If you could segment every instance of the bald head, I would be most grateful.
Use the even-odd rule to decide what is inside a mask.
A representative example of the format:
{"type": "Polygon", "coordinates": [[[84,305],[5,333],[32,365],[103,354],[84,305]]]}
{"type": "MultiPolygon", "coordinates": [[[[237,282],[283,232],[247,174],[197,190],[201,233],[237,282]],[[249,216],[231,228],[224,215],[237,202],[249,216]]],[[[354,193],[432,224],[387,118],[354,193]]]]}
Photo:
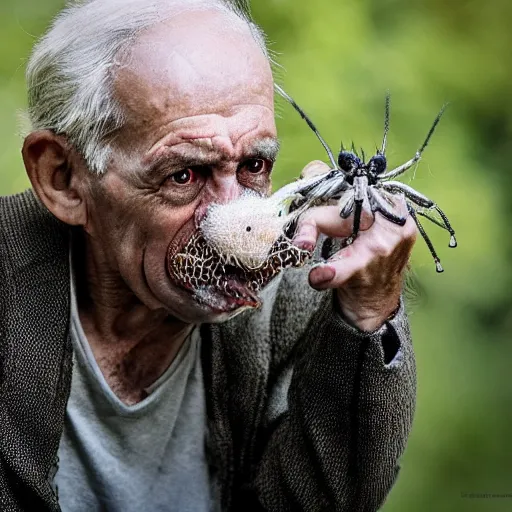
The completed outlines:
{"type": "Polygon", "coordinates": [[[231,107],[251,102],[273,109],[273,83],[270,65],[267,58],[253,37],[247,24],[239,19],[227,19],[228,14],[209,9],[181,12],[165,22],[148,29],[138,38],[116,72],[115,94],[126,115],[125,121],[131,132],[134,128],[139,133],[143,133],[152,126],[151,119],[158,117],[171,121],[190,116],[211,114],[228,115],[231,107]]]}
{"type": "MultiPolygon", "coordinates": [[[[59,15],[48,32],[35,47],[27,68],[29,114],[34,130],[49,129],[56,133],[64,134],[72,144],[84,157],[90,169],[98,173],[105,171],[111,156],[110,140],[123,123],[125,114],[114,96],[115,64],[119,62],[120,56],[128,52],[139,34],[148,32],[151,28],[163,22],[190,12],[208,11],[217,13],[220,26],[231,27],[231,33],[243,32],[266,53],[264,35],[240,7],[245,1],[215,0],[102,0],[83,0],[74,2],[59,15]]],[[[167,53],[174,51],[168,47],[167,53]]],[[[172,43],[179,45],[179,40],[172,43]]]]}

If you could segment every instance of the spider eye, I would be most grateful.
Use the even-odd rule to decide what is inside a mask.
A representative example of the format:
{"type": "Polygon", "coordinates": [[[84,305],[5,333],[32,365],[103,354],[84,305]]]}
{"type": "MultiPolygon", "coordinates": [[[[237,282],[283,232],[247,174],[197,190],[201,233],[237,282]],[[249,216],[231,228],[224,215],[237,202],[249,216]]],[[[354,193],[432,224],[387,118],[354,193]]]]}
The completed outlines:
{"type": "Polygon", "coordinates": [[[378,154],[371,158],[371,159],[368,164],[368,169],[376,174],[380,174],[383,173],[386,169],[387,163],[386,159],[384,155],[378,154]]]}
{"type": "Polygon", "coordinates": [[[349,172],[361,162],[358,157],[352,153],[348,151],[340,151],[338,158],[338,164],[340,168],[344,171],[349,172]]]}

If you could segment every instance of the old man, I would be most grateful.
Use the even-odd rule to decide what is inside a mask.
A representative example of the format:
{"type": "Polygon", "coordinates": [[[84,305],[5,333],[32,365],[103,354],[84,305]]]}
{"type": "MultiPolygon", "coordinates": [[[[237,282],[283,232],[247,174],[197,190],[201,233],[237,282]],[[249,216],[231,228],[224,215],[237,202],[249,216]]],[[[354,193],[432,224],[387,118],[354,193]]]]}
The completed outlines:
{"type": "MultiPolygon", "coordinates": [[[[228,296],[218,303],[203,301],[170,278],[168,259],[191,238],[210,204],[230,202],[249,189],[267,195],[277,149],[272,72],[262,32],[241,8],[221,0],[94,0],[74,3],[60,15],[32,53],[27,72],[30,116],[33,128],[23,144],[23,159],[33,188],[24,194],[0,198],[0,510],[5,511],[275,511],[373,511],[379,508],[394,483],[412,420],[415,392],[414,358],[401,296],[402,278],[416,234],[413,221],[399,227],[366,213],[358,240],[319,267],[284,272],[265,293],[262,308],[240,313],[228,296]]],[[[348,236],[351,219],[341,220],[335,206],[313,208],[300,222],[294,244],[313,245],[322,234],[332,237],[348,236]]],[[[322,164],[312,163],[307,172],[323,170],[322,164]]]]}

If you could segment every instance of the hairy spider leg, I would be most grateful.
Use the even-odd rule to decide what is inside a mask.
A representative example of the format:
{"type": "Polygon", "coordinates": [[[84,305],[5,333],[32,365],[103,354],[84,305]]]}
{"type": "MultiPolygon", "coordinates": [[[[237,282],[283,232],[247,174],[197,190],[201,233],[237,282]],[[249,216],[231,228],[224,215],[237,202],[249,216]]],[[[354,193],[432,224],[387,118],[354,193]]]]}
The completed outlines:
{"type": "Polygon", "coordinates": [[[328,155],[330,161],[334,169],[338,169],[338,165],[330,148],[320,134],[316,127],[311,120],[298,104],[296,103],[294,99],[285,92],[278,84],[274,84],[275,88],[280,95],[289,102],[306,122],[315,134],[323,146],[328,155]]]}
{"type": "Polygon", "coordinates": [[[455,232],[452,227],[447,216],[446,215],[437,204],[434,204],[433,208],[436,210],[441,217],[446,227],[446,228],[450,234],[450,238],[449,247],[453,248],[457,247],[457,242],[455,234],[455,232]]]}
{"type": "Polygon", "coordinates": [[[448,230],[444,223],[440,222],[435,218],[431,216],[427,213],[421,210],[416,210],[416,214],[421,216],[427,219],[439,227],[447,231],[449,231],[448,230]]]}
{"type": "Polygon", "coordinates": [[[441,108],[434,121],[430,129],[424,142],[419,151],[420,155],[421,154],[428,144],[430,139],[434,132],[442,116],[448,105],[446,102],[441,108]]]}
{"type": "Polygon", "coordinates": [[[446,215],[436,203],[406,184],[396,181],[389,181],[381,184],[383,188],[392,192],[403,192],[412,202],[421,207],[437,211],[441,217],[445,225],[446,230],[450,233],[450,238],[449,247],[453,248],[457,247],[457,243],[455,233],[446,215]]]}
{"type": "Polygon", "coordinates": [[[325,202],[340,196],[339,195],[343,192],[347,190],[350,186],[345,179],[344,175],[338,172],[338,176],[327,178],[314,189],[309,195],[310,198],[315,201],[320,200],[325,202]]]}
{"type": "Polygon", "coordinates": [[[298,209],[294,210],[294,214],[299,215],[311,207],[327,203],[329,201],[340,197],[350,186],[346,181],[342,173],[338,171],[338,178],[325,179],[320,183],[303,194],[304,200],[298,205],[298,209]]]}
{"type": "Polygon", "coordinates": [[[391,92],[387,91],[385,101],[385,110],[384,129],[384,133],[383,137],[382,146],[380,150],[381,151],[377,150],[377,154],[385,155],[387,140],[390,124],[390,93],[391,92]]]}
{"type": "Polygon", "coordinates": [[[431,216],[427,212],[421,211],[417,211],[416,213],[426,218],[435,224],[449,232],[451,236],[450,239],[449,248],[453,248],[457,247],[457,241],[453,230],[449,224],[449,222],[446,216],[440,209],[436,204],[436,210],[442,217],[443,223],[439,222],[438,220],[431,216]]]}
{"type": "Polygon", "coordinates": [[[391,222],[396,224],[400,226],[404,226],[406,222],[406,217],[396,215],[391,206],[381,195],[378,189],[376,189],[372,186],[368,186],[368,191],[370,202],[371,207],[373,211],[379,212],[382,216],[391,222]]]}
{"type": "Polygon", "coordinates": [[[420,160],[421,156],[436,128],[448,104],[444,104],[434,121],[429,131],[425,140],[420,148],[416,153],[412,159],[394,169],[383,174],[379,175],[379,179],[388,179],[396,177],[404,173],[420,160]]]}
{"type": "Polygon", "coordinates": [[[412,206],[408,202],[407,204],[408,210],[410,215],[415,222],[419,232],[426,243],[435,262],[436,266],[436,270],[439,274],[444,271],[439,258],[436,252],[432,243],[422,225],[416,215],[416,212],[412,206]]]}
{"type": "Polygon", "coordinates": [[[352,234],[342,241],[342,247],[346,247],[352,244],[357,237],[360,229],[360,223],[363,207],[364,199],[368,197],[368,182],[367,177],[363,176],[354,177],[354,193],[353,197],[354,205],[354,217],[352,234]]]}
{"type": "Polygon", "coordinates": [[[350,189],[342,195],[338,203],[338,206],[340,210],[340,217],[344,219],[348,218],[351,214],[353,210],[354,206],[354,197],[355,193],[353,187],[350,187],[350,189]]]}

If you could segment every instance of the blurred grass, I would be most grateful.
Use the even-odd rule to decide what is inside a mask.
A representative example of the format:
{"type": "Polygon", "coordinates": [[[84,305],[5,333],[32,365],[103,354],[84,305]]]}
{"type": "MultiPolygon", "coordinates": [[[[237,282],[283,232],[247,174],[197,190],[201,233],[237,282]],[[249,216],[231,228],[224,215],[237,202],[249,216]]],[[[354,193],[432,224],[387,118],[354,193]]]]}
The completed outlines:
{"type": "MultiPolygon", "coordinates": [[[[255,18],[265,29],[283,68],[276,73],[280,81],[311,117],[336,152],[341,140],[364,147],[369,154],[381,138],[385,89],[392,91],[392,114],[388,156],[390,165],[400,164],[414,154],[443,102],[451,102],[416,172],[412,170],[402,179],[440,203],[458,232],[459,248],[450,251],[445,233],[434,226],[427,226],[447,271],[437,276],[426,246],[419,239],[412,261],[420,297],[412,307],[411,319],[418,366],[418,407],[414,426],[399,479],[384,508],[384,512],[462,511],[512,511],[512,499],[466,499],[460,493],[512,493],[512,443],[510,439],[512,388],[510,382],[512,351],[511,239],[507,234],[512,217],[512,174],[509,169],[512,114],[510,51],[512,47],[512,4],[507,0],[474,1],[360,0],[309,2],[302,0],[260,0],[253,5],[255,18]]],[[[0,135],[4,141],[0,154],[0,194],[10,194],[28,186],[19,154],[21,139],[18,134],[17,112],[25,107],[24,66],[34,41],[64,2],[25,0],[0,6],[0,135]]],[[[326,157],[319,142],[289,105],[278,102],[278,125],[283,148],[275,176],[276,187],[292,179],[309,160],[326,157]]]]}

